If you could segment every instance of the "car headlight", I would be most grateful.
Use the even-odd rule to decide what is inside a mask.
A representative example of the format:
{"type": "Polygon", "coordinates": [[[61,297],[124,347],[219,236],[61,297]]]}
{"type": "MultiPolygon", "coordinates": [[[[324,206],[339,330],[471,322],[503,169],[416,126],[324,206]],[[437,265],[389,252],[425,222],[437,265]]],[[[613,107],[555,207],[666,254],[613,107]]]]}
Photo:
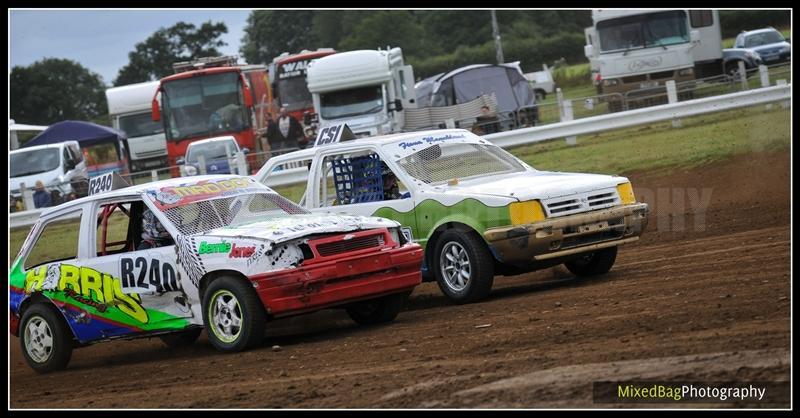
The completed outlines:
{"type": "Polygon", "coordinates": [[[630,182],[626,182],[618,185],[617,188],[618,193],[623,204],[631,204],[636,202],[635,196],[630,182]]]}
{"type": "Polygon", "coordinates": [[[781,54],[782,53],[790,52],[790,47],[788,46],[783,46],[780,50],[781,54]]]}
{"type": "Polygon", "coordinates": [[[693,75],[693,68],[686,68],[678,71],[678,75],[681,76],[693,75]]]}
{"type": "Polygon", "coordinates": [[[603,82],[604,86],[611,86],[616,85],[620,82],[616,79],[611,78],[609,79],[603,79],[603,82]]]}
{"type": "Polygon", "coordinates": [[[510,203],[509,208],[509,213],[512,225],[519,225],[528,224],[545,220],[545,215],[541,203],[537,200],[531,200],[527,201],[510,203]]]}
{"type": "Polygon", "coordinates": [[[191,165],[185,165],[184,167],[184,171],[187,176],[192,176],[197,175],[198,171],[197,168],[191,165]]]}
{"type": "Polygon", "coordinates": [[[388,231],[390,236],[394,242],[401,246],[405,244],[405,241],[404,236],[401,231],[399,227],[394,227],[392,228],[388,228],[388,231]]]}

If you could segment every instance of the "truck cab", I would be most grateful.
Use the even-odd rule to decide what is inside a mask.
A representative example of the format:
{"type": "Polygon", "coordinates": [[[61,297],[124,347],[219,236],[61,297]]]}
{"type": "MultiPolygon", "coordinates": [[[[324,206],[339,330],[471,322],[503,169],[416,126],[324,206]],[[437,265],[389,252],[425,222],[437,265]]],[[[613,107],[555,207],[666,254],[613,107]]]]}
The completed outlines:
{"type": "Polygon", "coordinates": [[[401,48],[393,48],[389,50],[366,50],[352,51],[330,55],[309,63],[307,70],[307,79],[319,125],[323,126],[335,123],[346,123],[352,130],[356,136],[368,136],[401,131],[404,124],[403,108],[416,107],[413,70],[410,65],[404,65],[401,48]]]}
{"type": "Polygon", "coordinates": [[[166,140],[162,124],[151,119],[151,101],[159,86],[159,81],[154,81],[111,88],[106,91],[109,113],[113,127],[126,133],[130,155],[130,165],[133,172],[165,167],[168,165],[166,140]]]}

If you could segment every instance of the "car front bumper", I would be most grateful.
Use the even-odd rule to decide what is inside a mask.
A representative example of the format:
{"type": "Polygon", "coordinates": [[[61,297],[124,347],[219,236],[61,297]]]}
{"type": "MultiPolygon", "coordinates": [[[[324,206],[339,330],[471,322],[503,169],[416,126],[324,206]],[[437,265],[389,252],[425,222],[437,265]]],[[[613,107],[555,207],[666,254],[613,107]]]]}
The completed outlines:
{"type": "Polygon", "coordinates": [[[649,213],[648,205],[644,203],[634,203],[610,208],[549,219],[539,222],[528,224],[486,229],[484,236],[499,261],[510,264],[522,264],[559,258],[619,245],[637,240],[647,225],[649,213]]]}
{"type": "Polygon", "coordinates": [[[420,268],[423,256],[423,249],[417,244],[407,244],[401,247],[341,257],[250,277],[262,302],[271,316],[275,317],[286,316],[400,292],[410,291],[422,281],[420,268]]]}

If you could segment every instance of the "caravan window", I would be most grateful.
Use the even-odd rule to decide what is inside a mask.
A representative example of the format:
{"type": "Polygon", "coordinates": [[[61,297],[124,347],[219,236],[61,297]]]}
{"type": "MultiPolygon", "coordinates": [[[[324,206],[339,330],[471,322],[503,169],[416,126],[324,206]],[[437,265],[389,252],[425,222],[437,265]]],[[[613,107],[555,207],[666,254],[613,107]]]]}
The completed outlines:
{"type": "Polygon", "coordinates": [[[713,25],[713,15],[712,11],[708,10],[690,10],[689,13],[691,26],[694,28],[705,27],[713,25]]]}

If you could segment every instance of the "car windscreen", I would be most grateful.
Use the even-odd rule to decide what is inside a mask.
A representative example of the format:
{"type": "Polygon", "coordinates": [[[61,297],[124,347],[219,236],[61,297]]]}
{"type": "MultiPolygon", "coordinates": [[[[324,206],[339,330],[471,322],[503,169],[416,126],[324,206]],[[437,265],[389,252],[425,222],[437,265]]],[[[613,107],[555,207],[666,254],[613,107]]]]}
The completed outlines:
{"type": "Polygon", "coordinates": [[[164,210],[165,215],[181,234],[196,234],[227,226],[234,226],[291,215],[309,213],[305,209],[275,193],[265,192],[254,192],[229,197],[201,200],[164,210]]]}
{"type": "Polygon", "coordinates": [[[186,158],[186,161],[190,163],[194,163],[199,161],[199,156],[202,155],[206,161],[222,159],[226,158],[229,156],[233,157],[236,154],[237,150],[236,144],[232,141],[217,141],[189,147],[186,158]]]}
{"type": "Polygon", "coordinates": [[[453,143],[449,144],[436,144],[400,159],[398,163],[409,175],[425,183],[432,184],[438,184],[453,179],[466,179],[487,176],[523,172],[527,169],[507,152],[496,146],[470,143],[453,143]]]}
{"type": "Polygon", "coordinates": [[[122,131],[124,131],[129,139],[138,137],[158,134],[163,132],[163,125],[159,122],[153,120],[150,112],[140,114],[121,116],[119,118],[119,126],[122,131]]]}
{"type": "Polygon", "coordinates": [[[324,119],[334,119],[378,112],[383,108],[383,99],[381,86],[368,86],[322,94],[320,95],[321,109],[321,117],[324,119]]]}
{"type": "Polygon", "coordinates": [[[672,11],[649,13],[606,20],[597,23],[597,29],[602,53],[654,47],[659,47],[690,42],[685,11],[672,11]]]}
{"type": "Polygon", "coordinates": [[[305,74],[301,75],[282,79],[277,82],[277,90],[281,106],[287,107],[291,111],[302,109],[313,106],[312,97],[307,86],[305,74]]]}
{"type": "Polygon", "coordinates": [[[10,178],[21,177],[29,175],[33,175],[47,172],[58,168],[60,161],[58,148],[45,148],[35,150],[14,152],[10,154],[10,178]]]}
{"type": "Polygon", "coordinates": [[[745,47],[749,48],[754,47],[776,43],[783,42],[784,40],[783,36],[779,32],[775,31],[769,31],[771,32],[766,32],[754,34],[750,35],[745,38],[745,47]]]}

